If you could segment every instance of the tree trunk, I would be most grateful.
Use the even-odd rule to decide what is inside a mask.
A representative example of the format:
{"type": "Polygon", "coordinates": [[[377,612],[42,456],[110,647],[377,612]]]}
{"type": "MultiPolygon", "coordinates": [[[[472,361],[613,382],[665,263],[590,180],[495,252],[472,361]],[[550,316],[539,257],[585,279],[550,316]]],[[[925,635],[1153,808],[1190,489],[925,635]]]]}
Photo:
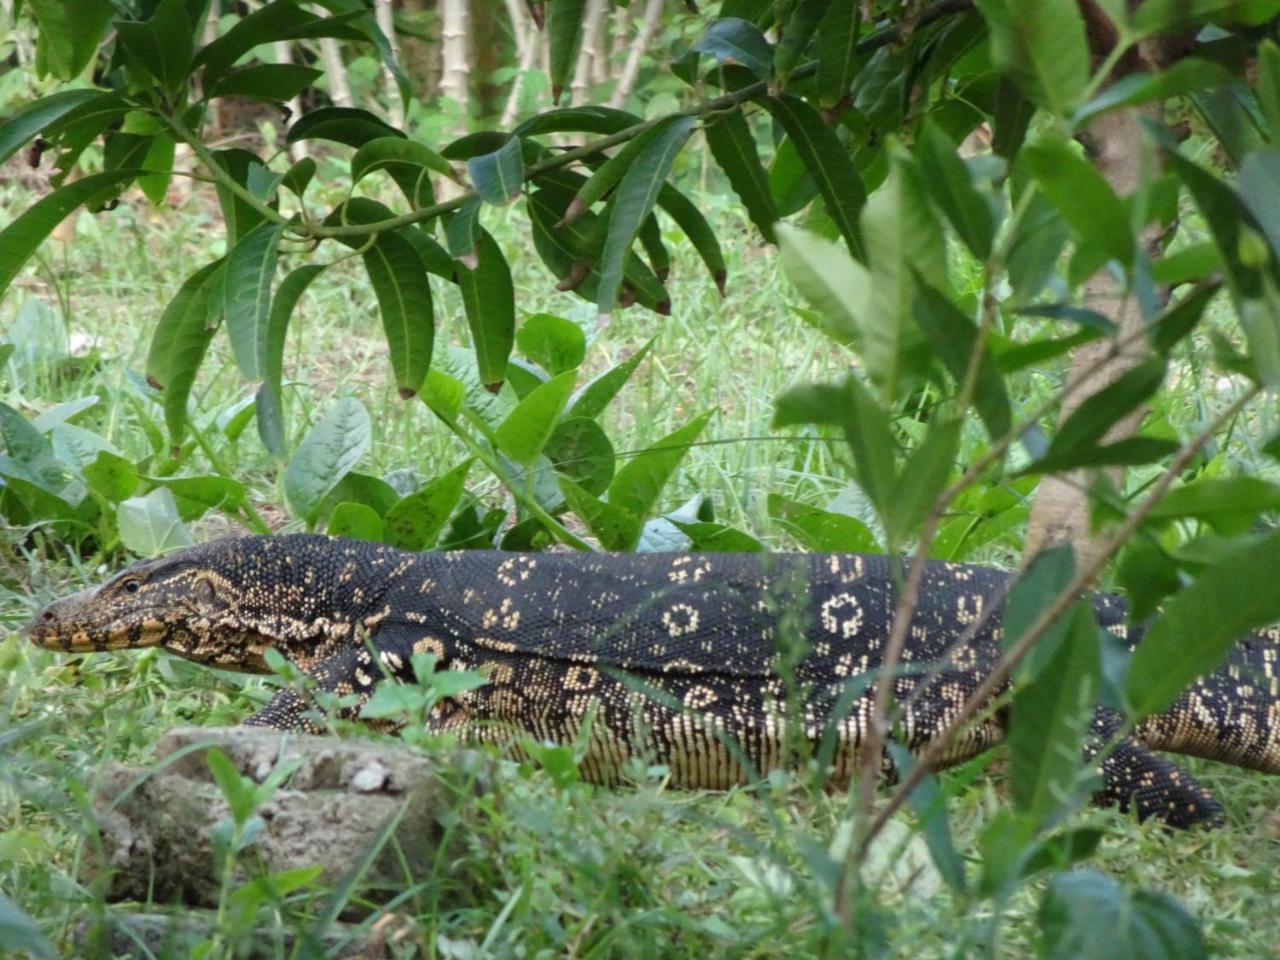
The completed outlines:
{"type": "MultiPolygon", "coordinates": [[[[280,64],[287,64],[292,62],[291,44],[287,41],[276,41],[272,46],[275,61],[280,64]]],[[[291,160],[295,162],[304,158],[309,155],[305,139],[289,144],[288,151],[291,160]]],[[[296,96],[287,102],[286,106],[289,112],[289,123],[295,122],[302,114],[302,108],[300,96],[296,96]]]]}
{"type": "Polygon", "coordinates": [[[352,107],[354,103],[347,78],[339,47],[333,38],[320,38],[319,42],[322,62],[329,87],[330,97],[334,105],[342,107],[352,107]]]}
{"type": "Polygon", "coordinates": [[[616,108],[623,107],[636,81],[641,57],[648,48],[660,25],[664,0],[646,0],[641,28],[632,45],[617,85],[609,101],[609,105],[616,108]]]}
{"type": "Polygon", "coordinates": [[[441,0],[440,8],[441,16],[442,57],[443,63],[440,90],[442,96],[454,102],[459,119],[456,132],[465,133],[466,120],[469,115],[469,10],[467,0],[441,0]]]}
{"type": "Polygon", "coordinates": [[[519,115],[520,99],[524,84],[525,75],[532,69],[539,54],[541,35],[526,13],[520,0],[513,0],[508,4],[513,33],[518,37],[517,43],[519,54],[517,68],[500,121],[500,127],[505,129],[514,124],[519,115]]]}
{"type": "MultiPolygon", "coordinates": [[[[394,25],[394,18],[391,0],[374,0],[375,22],[387,40],[391,51],[391,58],[397,66],[401,64],[401,52],[394,25]]],[[[384,84],[388,101],[388,111],[391,124],[399,129],[404,127],[406,105],[403,100],[394,74],[389,64],[384,63],[382,69],[384,84]]]]}
{"type": "Polygon", "coordinates": [[[589,0],[584,12],[582,31],[582,42],[571,85],[570,103],[576,106],[590,102],[590,86],[595,61],[603,58],[604,21],[606,13],[604,0],[589,0]]]}

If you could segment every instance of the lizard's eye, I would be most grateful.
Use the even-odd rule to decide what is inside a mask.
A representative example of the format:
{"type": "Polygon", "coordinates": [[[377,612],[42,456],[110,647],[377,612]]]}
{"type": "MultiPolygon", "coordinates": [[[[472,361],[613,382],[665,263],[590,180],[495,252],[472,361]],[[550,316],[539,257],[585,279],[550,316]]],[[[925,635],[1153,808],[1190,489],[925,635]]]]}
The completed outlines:
{"type": "Polygon", "coordinates": [[[137,579],[129,579],[122,582],[122,589],[127,593],[132,594],[137,593],[142,583],[137,579]]]}

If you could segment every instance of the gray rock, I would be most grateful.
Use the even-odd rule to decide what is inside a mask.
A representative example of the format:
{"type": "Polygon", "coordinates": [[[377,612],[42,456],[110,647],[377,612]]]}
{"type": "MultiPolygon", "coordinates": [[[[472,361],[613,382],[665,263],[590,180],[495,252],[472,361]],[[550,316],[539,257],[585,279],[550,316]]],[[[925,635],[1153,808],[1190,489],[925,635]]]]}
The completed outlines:
{"type": "Polygon", "coordinates": [[[490,789],[492,758],[466,749],[429,757],[406,746],[283,733],[269,729],[237,728],[181,728],[168,732],[156,746],[156,763],[147,769],[111,764],[104,769],[95,794],[95,811],[102,838],[100,852],[86,859],[87,882],[107,871],[107,899],[216,906],[222,889],[221,870],[212,828],[229,815],[229,808],[206,763],[209,748],[220,748],[240,774],[260,783],[282,764],[296,767],[280,788],[256,809],[261,831],[236,861],[236,885],[268,873],[314,866],[322,867],[320,882],[331,886],[364,864],[359,886],[362,898],[377,902],[428,876],[438,857],[450,858],[457,851],[444,840],[461,836],[458,829],[446,831],[443,820],[466,814],[465,798],[490,789]]]}

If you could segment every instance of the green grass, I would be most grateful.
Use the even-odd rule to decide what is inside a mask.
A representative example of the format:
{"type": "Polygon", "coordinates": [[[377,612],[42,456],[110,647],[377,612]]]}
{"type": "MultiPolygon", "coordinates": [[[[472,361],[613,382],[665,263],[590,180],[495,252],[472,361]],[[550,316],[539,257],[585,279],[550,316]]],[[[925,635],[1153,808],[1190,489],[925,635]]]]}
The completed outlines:
{"type": "MultiPolygon", "coordinates": [[[[424,956],[684,957],[818,955],[829,923],[830,891],[809,865],[811,852],[836,846],[851,811],[844,795],[813,794],[796,778],[776,778],[759,791],[677,795],[652,779],[631,790],[557,789],[545,770],[505,764],[493,800],[468,811],[470,855],[431,878],[407,906],[424,956]]],[[[0,886],[56,940],[80,920],[102,914],[101,896],[76,873],[92,837],[84,800],[106,762],[146,763],[157,736],[171,726],[233,724],[248,715],[267,693],[261,681],[199,668],[156,651],[65,659],[34,649],[12,631],[42,603],[107,572],[53,544],[11,530],[0,574],[0,750],[0,886]]],[[[628,310],[590,339],[587,367],[602,370],[657,335],[654,351],[612,407],[605,424],[618,452],[641,449],[707,409],[720,411],[664,496],[668,509],[699,492],[712,497],[719,518],[779,548],[796,546],[765,512],[765,495],[774,491],[821,507],[847,488],[846,456],[840,446],[812,434],[772,439],[772,397],[793,381],[834,379],[850,359],[804,321],[795,295],[781,281],[774,257],[727,207],[714,209],[730,261],[730,292],[722,302],[678,240],[671,318],[628,310]]],[[[150,327],[181,280],[220,249],[221,225],[198,198],[171,214],[128,203],[110,215],[78,217],[72,244],[51,243],[0,305],[0,327],[9,330],[28,296],[67,313],[71,331],[94,338],[89,357],[43,365],[7,388],[6,401],[32,414],[87,394],[101,399],[74,422],[102,434],[130,458],[149,452],[139,416],[160,418],[138,395],[126,372],[142,368],[150,327]]],[[[1086,810],[1077,820],[1107,831],[1094,864],[1131,885],[1165,890],[1181,900],[1204,922],[1214,956],[1272,957],[1280,938],[1280,779],[1208,764],[1193,764],[1229,811],[1226,828],[1178,835],[1106,811],[1086,810]]],[[[390,380],[374,299],[357,265],[348,261],[319,280],[295,314],[286,368],[292,444],[338,394],[356,395],[378,424],[368,473],[411,467],[433,478],[466,455],[420,403],[399,401],[390,380]]],[[[872,857],[871,889],[898,922],[890,955],[944,957],[978,927],[989,904],[960,904],[937,879],[907,816],[872,857]]],[[[512,260],[519,307],[589,320],[594,310],[559,293],[524,243],[522,213],[487,222],[512,260]]],[[[272,524],[288,523],[274,471],[252,429],[220,448],[272,524]]],[[[994,812],[1007,803],[999,773],[960,793],[950,808],[957,845],[968,856],[994,812]]],[[[229,412],[250,395],[219,338],[196,389],[199,417],[229,412]]],[[[1011,903],[997,956],[1024,957],[1033,951],[1039,884],[1011,903]]],[[[1014,521],[971,550],[968,557],[1010,563],[1020,550],[1021,525],[1014,521]]],[[[1162,412],[1175,424],[1194,422],[1202,384],[1188,376],[1162,412]]],[[[465,342],[465,325],[456,296],[443,294],[440,342],[465,342]]],[[[473,492],[487,503],[508,504],[503,491],[476,471],[473,492]]],[[[1053,376],[1027,376],[1023,404],[1053,388],[1053,376]]],[[[310,908],[304,899],[274,921],[289,926],[310,908]]],[[[19,210],[27,197],[5,187],[0,207],[19,210]]],[[[226,523],[214,517],[199,532],[213,537],[226,523]]]]}

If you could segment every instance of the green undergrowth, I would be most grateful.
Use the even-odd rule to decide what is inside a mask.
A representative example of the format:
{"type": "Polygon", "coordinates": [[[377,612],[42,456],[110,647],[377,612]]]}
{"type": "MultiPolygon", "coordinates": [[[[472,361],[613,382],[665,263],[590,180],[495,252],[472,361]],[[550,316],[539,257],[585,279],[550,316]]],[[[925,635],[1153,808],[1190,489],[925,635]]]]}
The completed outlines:
{"type": "MultiPolygon", "coordinates": [[[[412,919],[413,935],[396,950],[431,957],[734,957],[815,956],[832,951],[831,879],[820,867],[847,842],[850,801],[843,793],[813,793],[802,777],[777,777],[759,789],[689,794],[664,790],[659,770],[630,789],[606,790],[579,784],[559,764],[502,764],[495,799],[467,812],[468,854],[431,877],[407,877],[400,913],[412,919]]],[[[605,415],[604,426],[622,460],[710,409],[716,413],[662,496],[665,510],[704,494],[719,520],[779,549],[808,545],[769,510],[769,494],[867,519],[871,515],[848,484],[847,448],[817,433],[773,430],[773,398],[790,384],[837,378],[851,361],[814,329],[798,297],[782,282],[773,252],[750,240],[746,221],[708,201],[728,244],[730,288],[722,301],[700,275],[688,248],[673,242],[672,315],[620,312],[607,330],[594,329],[594,309],[553,291],[551,278],[496,217],[490,226],[511,258],[519,306],[528,314],[547,311],[581,324],[589,336],[584,373],[608,369],[656,336],[651,352],[605,415]]],[[[77,873],[92,835],[86,808],[100,770],[110,761],[146,764],[157,736],[172,726],[235,724],[269,695],[263,681],[201,668],[156,651],[66,659],[31,648],[14,630],[46,600],[97,580],[126,559],[119,546],[80,555],[44,537],[38,528],[8,530],[0,568],[0,888],[58,944],[79,924],[113,912],[77,873]]],[[[222,242],[209,210],[191,200],[175,215],[156,218],[142,204],[126,203],[109,215],[75,217],[73,243],[52,242],[0,305],[0,328],[24,324],[41,334],[8,360],[10,402],[30,418],[76,398],[97,397],[71,421],[107,440],[129,459],[151,451],[146,432],[162,417],[140,384],[149,331],[178,284],[222,242]]],[[[1191,764],[1224,803],[1229,820],[1222,830],[1176,834],[1105,811],[1086,810],[1077,823],[1105,831],[1092,865],[1132,887],[1168,891],[1202,920],[1214,956],[1266,957],[1280,944],[1280,780],[1211,764],[1191,764]]],[[[285,360],[291,448],[338,396],[359,398],[377,425],[365,471],[379,475],[411,466],[428,479],[442,474],[468,454],[420,403],[399,400],[389,372],[374,298],[362,272],[349,263],[329,268],[299,307],[285,360]]],[[[889,956],[975,956],[988,916],[953,899],[905,814],[872,855],[867,919],[892,914],[889,956]]],[[[232,466],[263,520],[273,529],[297,527],[284,509],[278,471],[252,429],[222,432],[250,399],[224,342],[216,338],[194,393],[196,420],[213,425],[185,468],[202,473],[232,466]]],[[[960,505],[939,546],[957,558],[1011,565],[1018,555],[1030,484],[1004,484],[960,505]]],[[[966,787],[958,775],[946,776],[956,847],[968,857],[1008,801],[997,770],[966,787]]],[[[1021,958],[1035,950],[1040,886],[1033,882],[1011,902],[995,955],[1021,958]]],[[[1213,377],[1190,364],[1153,414],[1175,428],[1195,421],[1213,377]]],[[[265,928],[311,930],[327,908],[327,891],[304,888],[256,915],[265,928]]],[[[1057,387],[1057,371],[1027,373],[1015,403],[1028,408],[1057,387]]],[[[467,342],[460,303],[443,293],[441,344],[467,342]]],[[[482,503],[510,505],[494,479],[475,471],[469,489],[482,503]]],[[[226,533],[232,521],[212,511],[195,528],[201,538],[226,533]]],[[[1228,438],[1214,454],[1250,460],[1251,450],[1228,438]]],[[[0,187],[0,207],[15,208],[16,187],[0,187]]],[[[225,930],[218,955],[234,952],[235,930],[225,930]]]]}

